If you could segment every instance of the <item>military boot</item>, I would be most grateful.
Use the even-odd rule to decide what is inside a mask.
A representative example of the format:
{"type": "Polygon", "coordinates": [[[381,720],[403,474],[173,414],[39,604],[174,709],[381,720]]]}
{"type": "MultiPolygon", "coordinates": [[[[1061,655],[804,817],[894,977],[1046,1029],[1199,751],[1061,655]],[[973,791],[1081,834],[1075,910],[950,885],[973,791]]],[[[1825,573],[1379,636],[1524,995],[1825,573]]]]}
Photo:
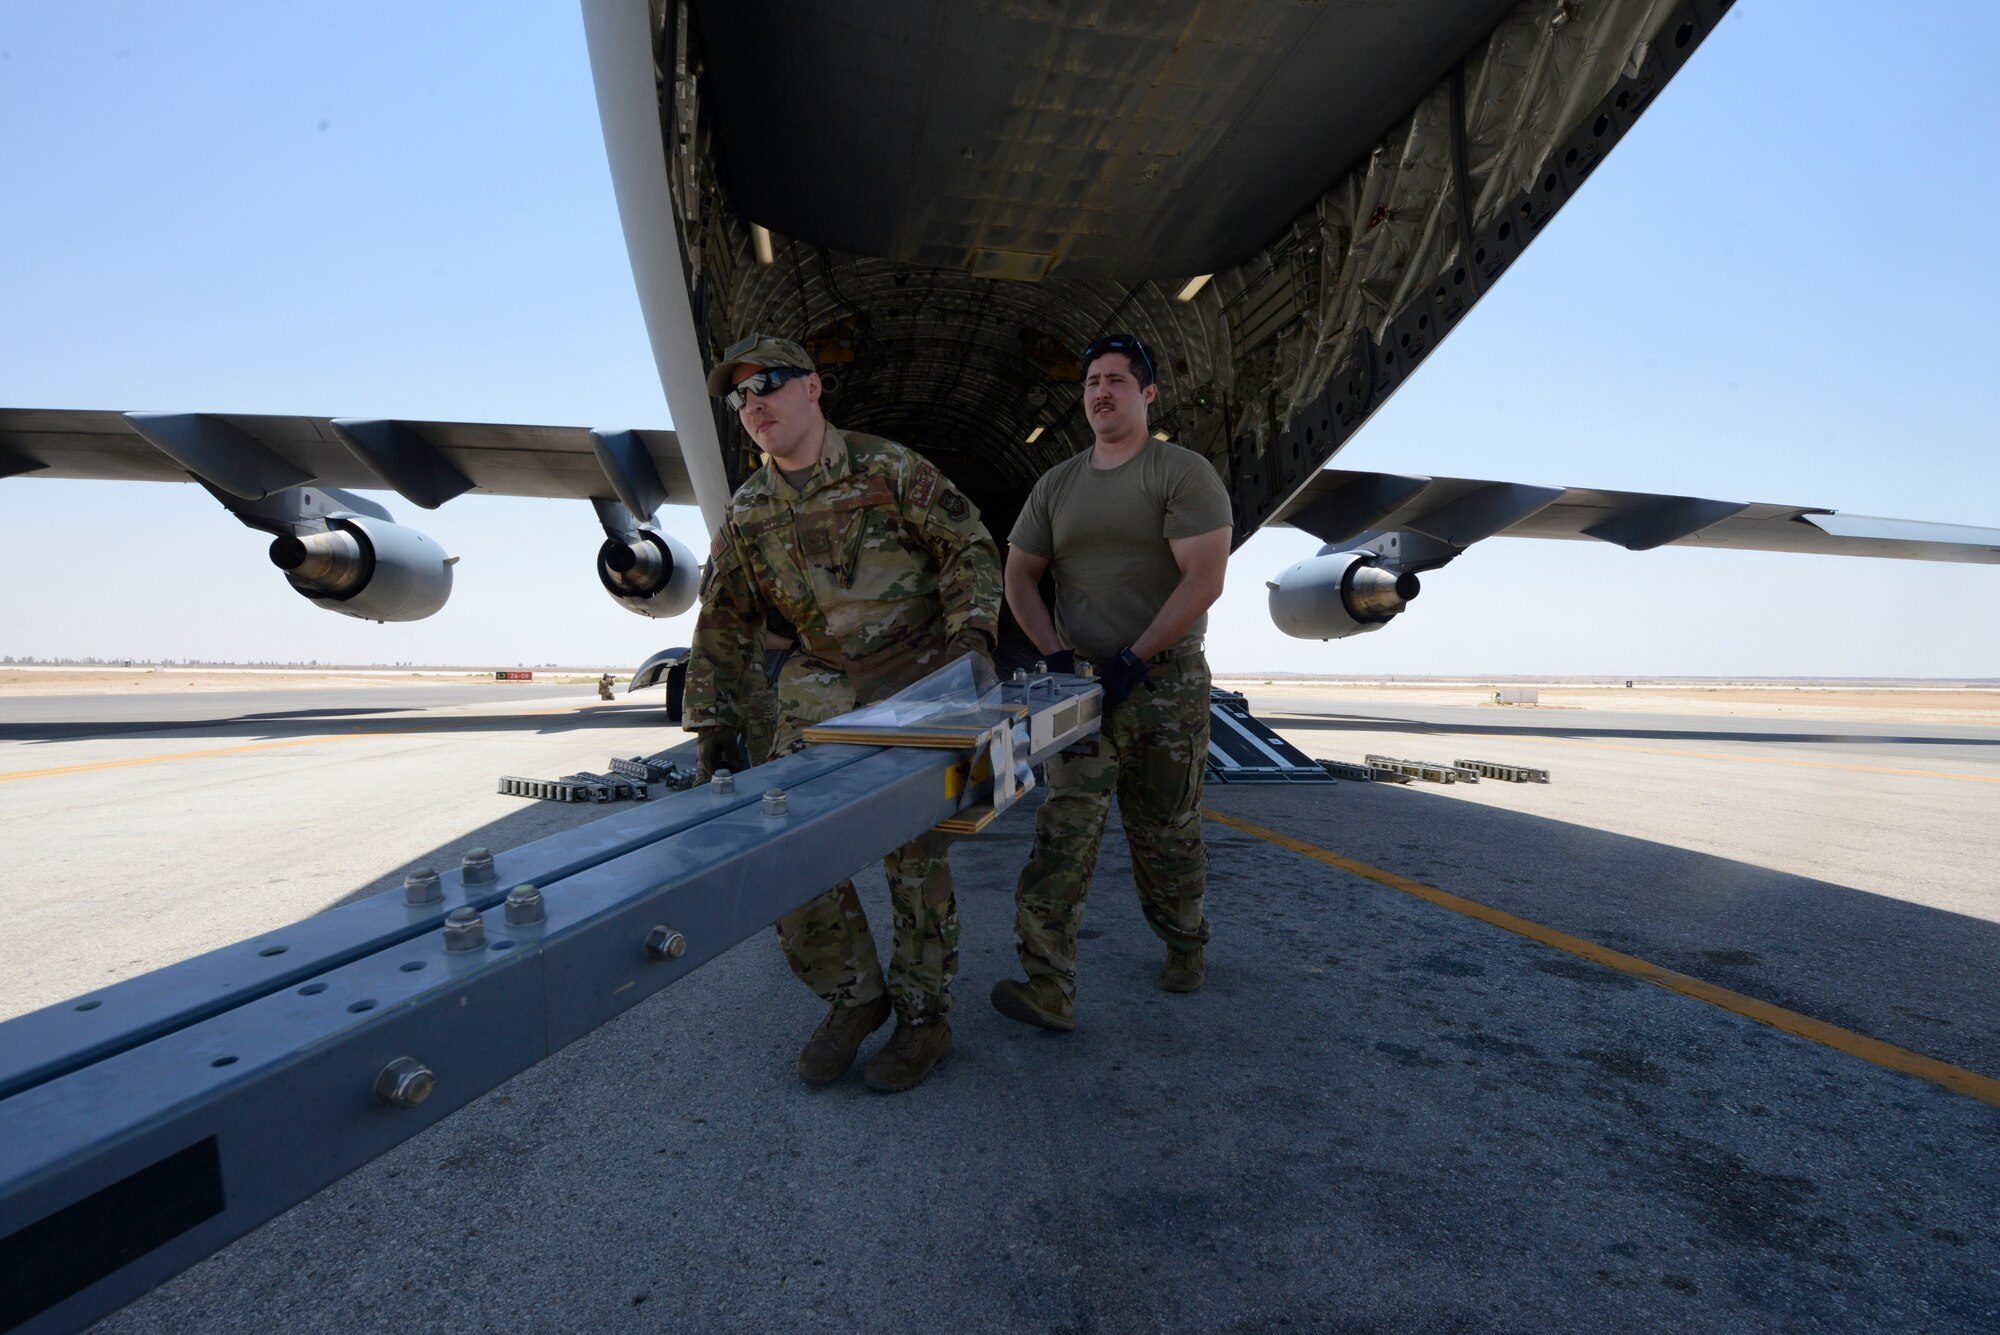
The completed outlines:
{"type": "Polygon", "coordinates": [[[798,1072],[801,1079],[810,1084],[818,1085],[832,1082],[848,1070],[862,1041],[885,1022],[892,1006],[886,994],[856,1006],[833,1005],[798,1056],[798,1072]]]}
{"type": "Polygon", "coordinates": [[[952,1048],[952,1030],[947,1020],[940,1016],[914,1024],[900,1017],[890,1040],[864,1067],[863,1079],[869,1088],[883,1092],[898,1092],[914,1088],[952,1048]]]}
{"type": "Polygon", "coordinates": [[[1189,949],[1170,948],[1168,961],[1158,977],[1161,990],[1178,993],[1190,993],[1199,989],[1205,980],[1205,967],[1202,947],[1197,945],[1189,949]]]}
{"type": "Polygon", "coordinates": [[[1009,1019],[1058,1032],[1070,1032],[1075,1028],[1072,1001],[1055,977],[1037,974],[1024,982],[1008,979],[997,981],[990,992],[993,1007],[1009,1019]]]}

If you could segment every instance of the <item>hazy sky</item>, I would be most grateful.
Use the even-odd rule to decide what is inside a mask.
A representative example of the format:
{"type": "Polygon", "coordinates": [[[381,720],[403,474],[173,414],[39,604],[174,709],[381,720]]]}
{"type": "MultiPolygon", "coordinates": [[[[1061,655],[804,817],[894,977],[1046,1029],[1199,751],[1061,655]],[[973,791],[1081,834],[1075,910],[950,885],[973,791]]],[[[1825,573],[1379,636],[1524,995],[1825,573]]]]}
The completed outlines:
{"type": "MultiPolygon", "coordinates": [[[[624,427],[671,425],[641,325],[608,178],[578,14],[565,3],[103,3],[8,0],[0,16],[0,405],[385,416],[624,427]]],[[[1893,8],[1851,0],[1744,0],[1521,262],[1340,455],[1342,466],[1695,494],[2000,527],[2000,377],[1989,367],[2000,284],[1992,237],[2000,120],[1989,62],[2000,45],[2000,7],[1980,0],[1893,8]]],[[[1211,658],[1222,669],[1418,673],[2000,675],[2000,568],[1492,540],[1432,576],[1414,609],[1382,632],[1326,645],[1289,640],[1269,625],[1263,581],[1317,547],[1305,534],[1261,533],[1232,559],[1229,591],[1211,619],[1211,658]]],[[[591,574],[599,532],[587,504],[466,497],[432,513],[384,499],[462,558],[452,603],[428,621],[382,627],[322,612],[290,591],[263,555],[268,539],[239,525],[195,486],[0,480],[0,653],[631,664],[688,636],[692,618],[651,624],[613,605],[591,574]]],[[[694,510],[670,509],[666,526],[705,547],[694,510]]]]}

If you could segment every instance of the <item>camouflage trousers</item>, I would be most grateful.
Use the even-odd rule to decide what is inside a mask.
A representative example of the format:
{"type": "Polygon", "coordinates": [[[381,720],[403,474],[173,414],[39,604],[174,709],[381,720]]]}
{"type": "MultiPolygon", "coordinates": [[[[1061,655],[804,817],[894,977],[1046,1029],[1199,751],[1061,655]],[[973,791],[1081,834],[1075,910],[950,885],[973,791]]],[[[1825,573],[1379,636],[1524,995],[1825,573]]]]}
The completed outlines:
{"type": "MultiPolygon", "coordinates": [[[[957,972],[959,925],[947,852],[950,837],[929,832],[889,854],[882,863],[891,898],[893,940],[886,989],[900,1018],[917,1023],[940,1016],[952,1006],[950,988],[957,972]]],[[[881,997],[885,986],[876,945],[852,880],[844,880],[826,893],[780,919],[776,926],[786,960],[797,977],[829,1004],[861,1005],[881,997]]],[[[786,755],[801,749],[803,728],[857,707],[854,689],[845,676],[801,657],[787,662],[779,682],[780,713],[772,755],[786,755]]]]}
{"type": "Polygon", "coordinates": [[[1029,977],[1054,976],[1072,999],[1076,990],[1076,943],[1106,821],[1115,795],[1127,837],[1141,909],[1152,931],[1173,948],[1198,946],[1210,938],[1203,910],[1207,858],[1202,841],[1200,808],[1209,732],[1210,674],[1199,652],[1153,668],[1146,681],[1106,715],[1100,733],[1046,763],[1046,798],[1037,813],[1034,850],[1016,885],[1016,952],[1029,977]]]}

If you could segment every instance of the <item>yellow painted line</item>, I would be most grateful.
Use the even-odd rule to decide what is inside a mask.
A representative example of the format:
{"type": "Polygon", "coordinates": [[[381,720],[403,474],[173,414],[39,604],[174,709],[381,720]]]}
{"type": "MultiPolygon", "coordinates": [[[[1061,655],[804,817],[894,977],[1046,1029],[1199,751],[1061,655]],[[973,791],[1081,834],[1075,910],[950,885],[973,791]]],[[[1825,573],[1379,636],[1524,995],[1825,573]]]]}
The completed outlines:
{"type": "Polygon", "coordinates": [[[378,733],[350,733],[283,740],[146,757],[133,757],[4,773],[0,773],[0,782],[5,782],[223,756],[319,744],[324,742],[356,737],[386,735],[378,733]]]}
{"type": "Polygon", "coordinates": [[[1373,866],[1334,853],[1211,808],[1202,809],[1208,819],[1421,900],[1726,1011],[1902,1074],[1909,1075],[2000,1108],[2000,1081],[1735,992],[1373,866]]]}
{"type": "MultiPolygon", "coordinates": [[[[2000,783],[2000,776],[1943,772],[1727,753],[1710,753],[1667,748],[1632,746],[1568,738],[1525,735],[1517,738],[1507,737],[1508,742],[1573,746],[1614,751],[1843,771],[1987,783],[2000,783]]],[[[1471,733],[1425,728],[1423,735],[1492,741],[1496,733],[1471,733]]],[[[1325,719],[1328,715],[1273,714],[1262,717],[1325,719]]],[[[1386,733],[1402,729],[1380,729],[1386,733]]],[[[1782,737],[1773,737],[1773,741],[1783,742],[1782,737]]]]}
{"type": "MultiPolygon", "coordinates": [[[[413,727],[336,733],[142,757],[132,757],[4,773],[0,773],[0,782],[4,782],[243,754],[271,750],[316,745],[327,742],[398,736],[412,736],[451,731],[496,722],[495,715],[460,721],[445,721],[413,727]]],[[[577,707],[520,712],[496,717],[502,719],[542,717],[582,711],[588,707],[577,707]]]]}

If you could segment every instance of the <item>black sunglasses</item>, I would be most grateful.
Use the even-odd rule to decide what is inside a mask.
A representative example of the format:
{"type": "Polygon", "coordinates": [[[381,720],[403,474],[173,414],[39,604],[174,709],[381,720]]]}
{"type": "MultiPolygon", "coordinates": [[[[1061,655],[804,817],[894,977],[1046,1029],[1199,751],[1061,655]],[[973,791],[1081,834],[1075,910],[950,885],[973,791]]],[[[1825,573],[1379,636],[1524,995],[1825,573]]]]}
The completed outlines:
{"type": "Polygon", "coordinates": [[[728,394],[725,401],[732,411],[741,411],[751,395],[762,397],[775,391],[794,378],[814,373],[803,368],[785,367],[767,368],[740,381],[728,394]]]}
{"type": "Polygon", "coordinates": [[[1137,355],[1143,362],[1150,380],[1157,381],[1157,369],[1153,358],[1146,346],[1135,337],[1128,334],[1114,334],[1097,339],[1086,347],[1082,355],[1082,365],[1087,369],[1092,362],[1105,353],[1115,351],[1137,355]]]}

